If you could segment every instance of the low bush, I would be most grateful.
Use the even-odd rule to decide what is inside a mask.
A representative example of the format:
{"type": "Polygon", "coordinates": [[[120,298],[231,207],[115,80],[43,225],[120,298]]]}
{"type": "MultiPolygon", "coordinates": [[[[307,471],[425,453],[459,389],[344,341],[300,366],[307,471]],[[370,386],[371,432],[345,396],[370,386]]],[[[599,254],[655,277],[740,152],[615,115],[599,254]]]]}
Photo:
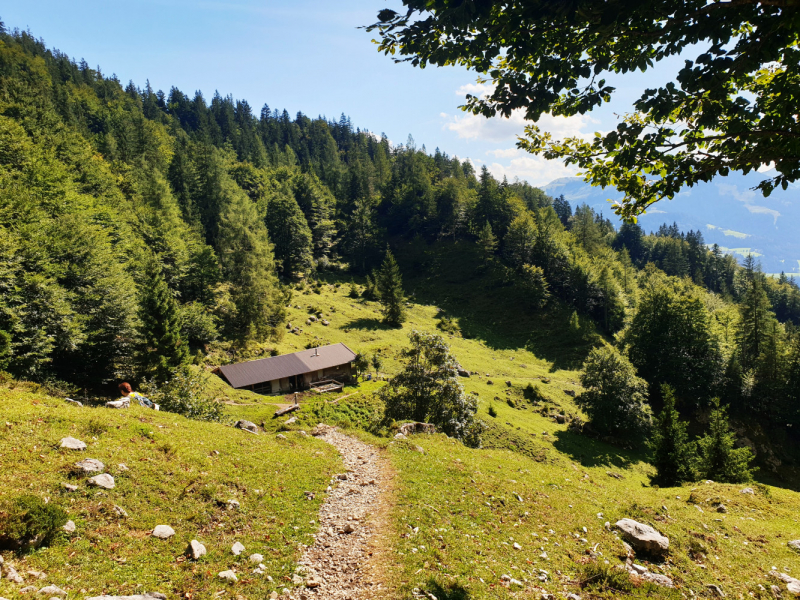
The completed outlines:
{"type": "Polygon", "coordinates": [[[67,513],[60,507],[52,503],[47,503],[39,497],[32,495],[24,495],[11,500],[4,501],[0,506],[0,548],[23,552],[50,543],[67,521],[67,513]]]}
{"type": "Polygon", "coordinates": [[[143,393],[152,401],[160,406],[161,410],[177,413],[192,419],[217,422],[222,420],[224,413],[224,407],[222,403],[211,397],[208,391],[207,379],[208,375],[202,371],[188,367],[180,367],[174,371],[172,376],[166,383],[159,385],[151,381],[146,381],[142,386],[143,393]]]}

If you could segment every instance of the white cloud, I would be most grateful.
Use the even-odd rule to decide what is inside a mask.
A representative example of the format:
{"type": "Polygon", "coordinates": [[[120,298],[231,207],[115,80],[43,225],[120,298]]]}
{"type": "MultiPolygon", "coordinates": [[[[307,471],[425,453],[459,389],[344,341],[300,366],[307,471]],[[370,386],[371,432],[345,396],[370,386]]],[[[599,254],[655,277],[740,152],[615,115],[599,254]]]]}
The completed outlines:
{"type": "Polygon", "coordinates": [[[577,175],[578,169],[573,166],[567,167],[558,160],[548,160],[539,156],[525,155],[512,159],[507,165],[496,162],[486,165],[489,170],[496,178],[501,179],[505,176],[511,182],[516,176],[535,186],[543,186],[558,178],[577,175]]]}
{"type": "Polygon", "coordinates": [[[509,148],[507,149],[499,149],[488,151],[487,150],[487,154],[493,155],[498,158],[512,158],[520,155],[523,151],[518,148],[509,148]]]}
{"type": "Polygon", "coordinates": [[[483,84],[477,83],[471,83],[460,86],[455,92],[456,95],[465,97],[468,94],[479,97],[485,97],[494,91],[494,85],[487,83],[483,84]]]}
{"type": "MultiPolygon", "coordinates": [[[[524,131],[525,126],[531,123],[525,120],[523,111],[513,111],[508,118],[500,116],[489,118],[469,113],[451,116],[446,113],[441,113],[442,118],[446,120],[443,128],[457,133],[458,138],[498,143],[507,143],[516,140],[524,131]]],[[[568,117],[554,116],[546,114],[541,117],[537,123],[540,129],[551,133],[555,139],[562,139],[568,137],[581,137],[588,140],[593,136],[593,132],[583,131],[587,126],[599,122],[586,115],[576,115],[568,117]]]]}

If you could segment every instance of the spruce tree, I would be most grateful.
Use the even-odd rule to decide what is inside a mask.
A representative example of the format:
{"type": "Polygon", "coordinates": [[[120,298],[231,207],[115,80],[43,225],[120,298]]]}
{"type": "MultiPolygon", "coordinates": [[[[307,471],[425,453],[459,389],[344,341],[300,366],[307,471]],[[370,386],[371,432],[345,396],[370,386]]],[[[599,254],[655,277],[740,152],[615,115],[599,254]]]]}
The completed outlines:
{"type": "Polygon", "coordinates": [[[673,486],[693,479],[692,465],[694,461],[694,449],[692,444],[688,441],[687,422],[680,421],[680,416],[675,407],[675,400],[674,393],[671,387],[664,384],[661,389],[664,403],[663,409],[656,419],[650,446],[653,453],[653,463],[657,471],[657,480],[660,485],[667,486],[673,486]]]}
{"type": "Polygon", "coordinates": [[[402,288],[402,282],[400,270],[390,250],[387,249],[386,257],[376,278],[379,300],[383,306],[383,313],[385,322],[394,326],[399,326],[404,322],[406,317],[404,307],[405,300],[402,288]]]}
{"type": "Polygon", "coordinates": [[[170,379],[173,370],[188,361],[188,347],[181,334],[181,323],[177,304],[164,279],[157,261],[153,258],[147,266],[144,280],[141,287],[139,314],[141,324],[140,333],[143,343],[140,353],[140,364],[145,374],[152,376],[157,382],[164,382],[170,379]]]}
{"type": "Polygon", "coordinates": [[[719,405],[719,398],[712,401],[713,409],[710,416],[709,430],[704,437],[698,440],[699,458],[699,469],[702,477],[723,483],[744,483],[750,481],[754,470],[749,466],[754,457],[749,447],[735,448],[735,435],[730,429],[726,408],[719,405]]]}
{"type": "Polygon", "coordinates": [[[488,265],[493,259],[497,246],[497,240],[488,221],[487,221],[481,230],[478,237],[478,245],[481,251],[484,265],[488,265]]]}

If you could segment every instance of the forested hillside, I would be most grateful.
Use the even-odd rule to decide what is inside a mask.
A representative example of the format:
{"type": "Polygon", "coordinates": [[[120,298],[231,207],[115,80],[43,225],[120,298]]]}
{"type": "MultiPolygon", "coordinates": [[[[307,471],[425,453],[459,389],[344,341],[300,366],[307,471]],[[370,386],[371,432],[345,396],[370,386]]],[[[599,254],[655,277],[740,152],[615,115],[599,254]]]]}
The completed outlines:
{"type": "Polygon", "coordinates": [[[646,381],[650,401],[660,406],[663,383],[674,388],[679,408],[707,408],[716,396],[742,414],[755,414],[783,428],[800,417],[800,293],[793,280],[766,278],[752,259],[739,266],[732,257],[705,246],[700,233],[667,228],[648,236],[636,225],[615,226],[585,205],[573,213],[568,204],[522,182],[497,181],[485,168],[477,174],[469,162],[407,142],[401,145],[355,127],[345,115],[336,121],[262,107],[217,94],[210,100],[174,89],[165,92],[123,83],[44,45],[26,32],[2,32],[0,44],[0,366],[17,377],[35,380],[58,379],[93,388],[118,379],[168,378],[170,370],[192,359],[257,356],[284,332],[285,312],[294,287],[326,273],[361,281],[382,263],[388,245],[404,266],[412,249],[423,243],[431,254],[454,241],[478,245],[483,261],[474,268],[521,294],[520,312],[573,311],[562,340],[568,346],[578,330],[596,330],[646,381]]]}

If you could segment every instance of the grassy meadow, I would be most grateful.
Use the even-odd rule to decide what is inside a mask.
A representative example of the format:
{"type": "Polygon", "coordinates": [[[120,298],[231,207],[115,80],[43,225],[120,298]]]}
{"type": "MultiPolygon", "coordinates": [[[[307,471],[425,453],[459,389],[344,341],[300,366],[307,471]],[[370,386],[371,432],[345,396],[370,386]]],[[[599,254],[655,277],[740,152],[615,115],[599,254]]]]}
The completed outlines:
{"type": "MultiPolygon", "coordinates": [[[[347,386],[341,394],[303,395],[295,424],[273,418],[276,406],[291,399],[232,390],[213,375],[209,381],[213,394],[227,403],[225,424],[203,423],[135,407],[124,411],[72,406],[25,383],[0,390],[3,434],[0,438],[0,484],[4,497],[31,492],[63,505],[78,527],[75,535],[63,535],[51,546],[14,559],[20,572],[41,571],[73,597],[158,590],[173,598],[262,598],[290,584],[295,562],[314,531],[316,515],[331,476],[343,468],[331,446],[302,434],[321,421],[338,426],[380,448],[392,471],[388,517],[378,538],[372,572],[383,580],[386,598],[410,598],[415,589],[448,600],[495,598],[541,598],[543,593],[577,593],[583,598],[653,597],[676,598],[706,594],[706,584],[717,584],[731,598],[768,597],[772,566],[800,577],[800,558],[785,545],[800,536],[800,496],[794,491],[754,483],[754,495],[740,493],[744,486],[706,483],[666,489],[650,486],[652,468],[640,453],[575,434],[556,415],[580,415],[571,395],[580,392],[578,367],[595,334],[591,331],[564,340],[567,311],[515,316],[505,304],[519,301],[488,276],[471,282],[445,265],[408,283],[417,291],[402,329],[383,325],[377,303],[349,297],[349,278],[294,291],[287,319],[304,330],[298,335],[287,332],[274,348],[284,354],[317,343],[345,342],[352,350],[382,356],[381,379],[400,370],[399,354],[412,328],[442,333],[470,377],[461,379],[466,392],[479,396],[479,417],[487,423],[483,449],[473,451],[439,434],[400,440],[368,433],[382,409],[374,393],[383,383],[375,380],[347,386]],[[678,590],[628,584],[614,568],[625,560],[622,543],[607,525],[625,516],[651,524],[670,538],[670,554],[657,564],[640,563],[675,580],[678,590]],[[115,490],[89,489],[72,465],[83,457],[99,458],[116,480],[115,490]],[[209,554],[196,562],[184,559],[183,550],[191,538],[206,544],[209,554]],[[241,417],[266,428],[257,437],[228,426],[241,417]],[[56,445],[69,434],[89,444],[85,452],[60,450],[56,445]],[[168,524],[178,532],[171,540],[157,540],[148,535],[157,524],[168,524]],[[254,575],[246,557],[254,551],[264,555],[265,576],[254,575]],[[223,585],[216,573],[233,567],[239,582],[223,585]],[[444,299],[439,305],[426,304],[426,286],[444,299]],[[331,324],[305,323],[310,313],[321,314],[331,324]],[[247,550],[237,559],[229,549],[238,540],[247,550]],[[536,403],[525,396],[528,385],[538,388],[536,403]],[[78,485],[78,492],[65,492],[62,482],[78,485]],[[228,510],[228,499],[239,500],[240,510],[228,510]],[[504,575],[522,582],[522,587],[502,581],[504,575]],[[114,513],[114,505],[125,508],[127,519],[114,513]],[[307,501],[305,490],[317,493],[307,501]]],[[[0,581],[0,596],[15,600],[18,586],[0,581]]]]}

